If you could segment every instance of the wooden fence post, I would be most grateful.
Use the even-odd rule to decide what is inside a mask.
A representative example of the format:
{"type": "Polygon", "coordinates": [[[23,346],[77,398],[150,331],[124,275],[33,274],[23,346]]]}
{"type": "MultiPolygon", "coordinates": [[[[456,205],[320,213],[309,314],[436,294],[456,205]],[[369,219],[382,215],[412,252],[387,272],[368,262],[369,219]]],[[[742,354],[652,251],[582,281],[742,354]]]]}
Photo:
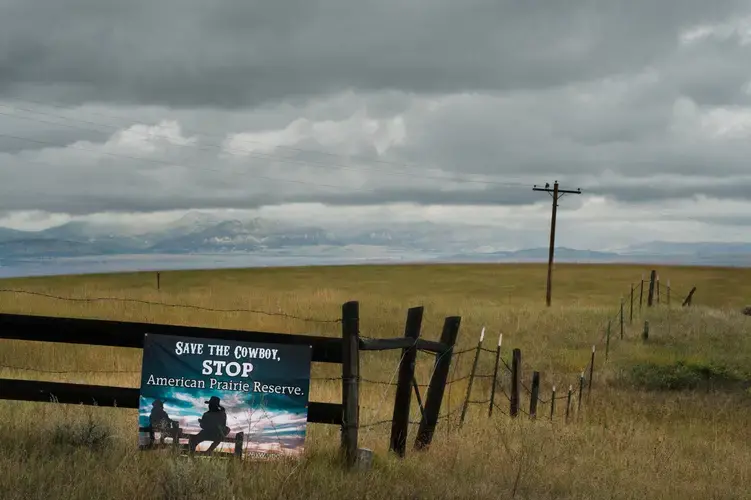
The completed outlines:
{"type": "Polygon", "coordinates": [[[648,290],[647,306],[652,307],[653,305],[655,289],[656,271],[652,270],[650,274],[649,291],[648,290]]]}
{"type": "Polygon", "coordinates": [[[502,340],[503,335],[502,332],[499,336],[496,353],[495,360],[493,375],[492,380],[491,395],[489,405],[489,417],[491,417],[493,412],[496,389],[498,374],[500,360],[502,340]]]}
{"type": "Polygon", "coordinates": [[[697,288],[694,285],[684,300],[682,304],[682,307],[691,306],[692,302],[692,298],[697,288]]]}
{"type": "Polygon", "coordinates": [[[476,373],[477,366],[483,343],[485,331],[485,327],[482,327],[481,334],[475,351],[475,355],[468,382],[465,398],[462,409],[460,420],[460,429],[465,420],[466,414],[469,404],[473,383],[476,373]]]}
{"type": "Polygon", "coordinates": [[[530,418],[535,419],[537,415],[537,409],[539,396],[540,380],[540,373],[534,370],[532,378],[532,383],[530,401],[530,407],[529,411],[530,415],[530,418]]]}
{"type": "Polygon", "coordinates": [[[157,272],[156,275],[157,286],[157,290],[160,290],[160,278],[161,273],[159,272],[157,272]]]}
{"type": "Polygon", "coordinates": [[[639,310],[640,314],[641,314],[643,302],[644,282],[644,274],[642,273],[640,285],[639,306],[639,310]]]}
{"type": "Polygon", "coordinates": [[[670,306],[671,302],[671,284],[670,280],[668,280],[666,290],[667,294],[666,298],[668,307],[670,306]]]}
{"type": "Polygon", "coordinates": [[[620,308],[620,338],[623,339],[624,335],[624,302],[623,297],[621,297],[620,308]]]}
{"type": "Polygon", "coordinates": [[[461,317],[456,316],[445,319],[440,342],[447,346],[448,351],[436,354],[433,374],[430,381],[425,402],[425,418],[421,420],[415,442],[415,449],[420,450],[427,449],[431,442],[440,414],[440,410],[449,370],[453,355],[453,351],[460,325],[461,317]]]}
{"type": "Polygon", "coordinates": [[[521,351],[518,347],[512,350],[512,363],[511,384],[510,407],[510,416],[515,417],[518,415],[520,402],[521,364],[521,351]]]}
{"type": "Polygon", "coordinates": [[[634,294],[634,287],[633,282],[630,286],[630,298],[629,319],[629,324],[633,324],[634,294]]]}
{"type": "Polygon", "coordinates": [[[642,336],[643,341],[648,341],[649,335],[649,320],[645,320],[643,329],[642,336]]]}
{"type": "Polygon", "coordinates": [[[556,394],[556,386],[552,386],[551,402],[550,419],[553,420],[555,408],[556,394]]]}
{"type": "Polygon", "coordinates": [[[594,368],[595,360],[595,353],[596,347],[594,344],[592,347],[589,375],[588,386],[588,395],[591,394],[592,385],[594,368]]]}
{"type": "Polygon", "coordinates": [[[581,372],[580,376],[579,385],[578,397],[577,412],[581,411],[582,396],[585,378],[585,376],[584,372],[581,372]]]}
{"type": "Polygon", "coordinates": [[[570,410],[570,406],[571,402],[573,389],[572,390],[572,385],[570,385],[568,391],[567,399],[567,403],[565,415],[565,422],[569,421],[570,410]]]}
{"type": "MultiPolygon", "coordinates": [[[[403,349],[399,369],[394,405],[389,449],[396,452],[399,457],[405,457],[411,404],[417,350],[414,344],[410,347],[403,349]]],[[[424,308],[420,306],[411,308],[408,311],[405,327],[404,337],[416,342],[420,335],[424,308]]]]}
{"type": "Polygon", "coordinates": [[[342,384],[343,390],[342,397],[343,411],[341,445],[346,466],[351,468],[356,465],[358,442],[359,410],[359,302],[355,301],[344,303],[342,309],[342,384]]]}

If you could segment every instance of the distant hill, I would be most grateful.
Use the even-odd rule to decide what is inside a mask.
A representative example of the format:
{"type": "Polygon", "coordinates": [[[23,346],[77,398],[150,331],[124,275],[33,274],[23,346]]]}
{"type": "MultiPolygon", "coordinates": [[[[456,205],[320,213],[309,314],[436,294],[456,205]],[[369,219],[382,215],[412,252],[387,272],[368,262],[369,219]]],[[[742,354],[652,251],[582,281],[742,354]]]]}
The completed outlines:
{"type": "MultiPolygon", "coordinates": [[[[548,249],[544,247],[513,250],[495,250],[503,247],[503,235],[497,228],[478,226],[461,227],[461,231],[444,225],[429,223],[400,223],[364,226],[359,228],[327,229],[311,225],[285,223],[268,219],[224,220],[195,211],[170,224],[141,228],[74,222],[39,231],[22,231],[0,227],[0,260],[127,255],[171,254],[176,255],[204,254],[303,255],[308,259],[322,258],[331,259],[339,255],[351,258],[364,249],[381,249],[390,255],[423,255],[425,261],[436,260],[462,262],[543,262],[548,259],[548,249]]],[[[556,247],[555,258],[557,262],[624,262],[751,266],[751,243],[735,242],[708,242],[678,243],[655,241],[610,251],[556,247]]]]}

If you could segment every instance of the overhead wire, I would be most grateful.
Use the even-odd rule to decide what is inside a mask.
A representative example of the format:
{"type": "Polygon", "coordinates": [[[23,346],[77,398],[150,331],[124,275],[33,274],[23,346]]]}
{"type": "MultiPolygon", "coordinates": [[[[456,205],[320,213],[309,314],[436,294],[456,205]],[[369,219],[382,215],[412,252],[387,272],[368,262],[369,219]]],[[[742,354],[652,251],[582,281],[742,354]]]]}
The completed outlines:
{"type": "MultiPolygon", "coordinates": [[[[247,157],[285,163],[340,169],[362,172],[367,169],[379,174],[403,176],[408,177],[460,183],[514,187],[527,186],[526,183],[518,182],[500,181],[489,179],[473,179],[455,175],[445,176],[436,176],[426,175],[423,171],[418,175],[411,172],[380,169],[365,165],[356,166],[278,156],[246,149],[229,147],[225,145],[212,144],[198,145],[191,143],[180,144],[170,141],[170,146],[179,147],[194,148],[200,150],[215,149],[238,158],[247,157]]],[[[92,132],[109,133],[98,129],[72,124],[39,119],[39,118],[0,111],[0,116],[32,121],[92,132]]],[[[85,123],[101,127],[109,127],[118,131],[123,129],[115,125],[84,120],[16,107],[18,109],[46,116],[85,123]]],[[[129,134],[141,136],[144,140],[153,139],[152,135],[130,130],[129,134]]],[[[15,107],[0,103],[0,107],[13,108],[15,107]]],[[[4,136],[22,140],[26,139],[16,136],[4,136]]],[[[417,168],[426,169],[422,166],[413,165],[417,168]]],[[[339,156],[332,153],[331,156],[339,156]]]]}

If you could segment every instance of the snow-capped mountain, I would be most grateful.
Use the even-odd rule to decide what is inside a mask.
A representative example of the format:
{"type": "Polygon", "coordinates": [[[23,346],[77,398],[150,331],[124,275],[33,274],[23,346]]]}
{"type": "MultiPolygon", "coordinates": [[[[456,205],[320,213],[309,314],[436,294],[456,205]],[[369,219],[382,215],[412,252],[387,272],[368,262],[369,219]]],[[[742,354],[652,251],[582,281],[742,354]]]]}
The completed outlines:
{"type": "MultiPolygon", "coordinates": [[[[40,231],[22,231],[0,227],[0,260],[127,255],[245,254],[260,255],[304,255],[310,258],[387,252],[393,255],[424,255],[426,260],[437,259],[452,261],[476,262],[547,261],[547,248],[533,248],[509,250],[504,247],[504,232],[495,227],[473,226],[452,227],[428,222],[381,224],[329,228],[258,218],[242,220],[234,219],[227,220],[199,212],[191,212],[176,221],[141,227],[75,221],[40,231]]],[[[651,242],[609,252],[563,248],[556,249],[556,261],[601,262],[638,262],[751,266],[751,243],[683,243],[651,242]]]]}

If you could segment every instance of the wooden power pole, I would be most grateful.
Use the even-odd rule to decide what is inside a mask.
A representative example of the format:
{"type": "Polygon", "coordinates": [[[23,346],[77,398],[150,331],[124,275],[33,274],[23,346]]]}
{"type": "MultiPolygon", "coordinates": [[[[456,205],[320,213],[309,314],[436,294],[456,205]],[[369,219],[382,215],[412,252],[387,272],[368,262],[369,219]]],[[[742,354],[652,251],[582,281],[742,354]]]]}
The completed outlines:
{"type": "Polygon", "coordinates": [[[534,186],[532,190],[546,192],[550,194],[552,198],[552,211],[550,235],[548,263],[547,277],[546,304],[549,308],[551,304],[552,290],[552,269],[554,254],[555,238],[558,200],[566,194],[581,194],[581,189],[573,190],[560,190],[558,181],[556,180],[552,189],[548,183],[543,187],[534,186]]]}

